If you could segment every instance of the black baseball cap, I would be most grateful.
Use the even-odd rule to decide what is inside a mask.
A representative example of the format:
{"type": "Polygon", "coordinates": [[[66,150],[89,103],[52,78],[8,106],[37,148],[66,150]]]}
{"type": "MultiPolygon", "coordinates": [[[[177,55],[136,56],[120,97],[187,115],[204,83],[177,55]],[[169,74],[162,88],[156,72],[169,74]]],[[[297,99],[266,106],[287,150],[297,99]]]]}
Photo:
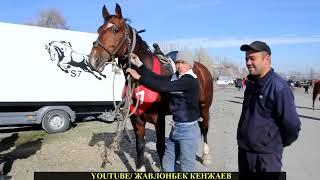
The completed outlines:
{"type": "Polygon", "coordinates": [[[250,44],[249,45],[247,44],[242,45],[240,48],[241,51],[253,50],[259,52],[265,51],[266,52],[270,55],[271,55],[271,50],[269,46],[264,42],[260,41],[255,41],[250,44]]]}

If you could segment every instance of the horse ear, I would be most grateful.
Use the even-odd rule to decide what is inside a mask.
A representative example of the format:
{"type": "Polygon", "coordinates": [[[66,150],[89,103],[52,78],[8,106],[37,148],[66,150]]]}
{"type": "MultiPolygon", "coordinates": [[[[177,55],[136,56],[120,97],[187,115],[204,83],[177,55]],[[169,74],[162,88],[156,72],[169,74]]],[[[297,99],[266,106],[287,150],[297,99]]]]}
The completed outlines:
{"type": "Polygon", "coordinates": [[[104,5],[102,9],[102,15],[105,21],[107,21],[107,19],[110,15],[105,5],[104,5]]]}
{"type": "Polygon", "coordinates": [[[121,19],[123,18],[122,15],[121,9],[120,5],[116,3],[116,9],[115,7],[116,16],[121,19]]]}

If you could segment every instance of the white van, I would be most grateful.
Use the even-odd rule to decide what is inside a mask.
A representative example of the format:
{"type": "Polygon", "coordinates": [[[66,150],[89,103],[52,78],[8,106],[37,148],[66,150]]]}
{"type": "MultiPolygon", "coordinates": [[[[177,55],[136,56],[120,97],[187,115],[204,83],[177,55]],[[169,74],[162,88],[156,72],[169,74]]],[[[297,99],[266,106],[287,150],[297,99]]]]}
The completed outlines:
{"type": "Polygon", "coordinates": [[[234,80],[231,78],[227,76],[219,76],[217,81],[216,82],[217,85],[226,85],[224,86],[233,85],[234,84],[234,80]]]}

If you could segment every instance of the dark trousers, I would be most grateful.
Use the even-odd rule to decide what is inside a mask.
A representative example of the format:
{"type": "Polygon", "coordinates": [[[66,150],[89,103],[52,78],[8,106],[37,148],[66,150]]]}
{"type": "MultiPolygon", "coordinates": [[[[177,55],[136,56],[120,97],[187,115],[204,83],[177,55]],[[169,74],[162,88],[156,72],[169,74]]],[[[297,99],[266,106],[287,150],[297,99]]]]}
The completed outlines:
{"type": "Polygon", "coordinates": [[[282,163],[281,161],[282,157],[282,153],[276,154],[263,154],[248,152],[244,150],[239,149],[238,154],[238,162],[239,172],[281,172],[282,163]]]}

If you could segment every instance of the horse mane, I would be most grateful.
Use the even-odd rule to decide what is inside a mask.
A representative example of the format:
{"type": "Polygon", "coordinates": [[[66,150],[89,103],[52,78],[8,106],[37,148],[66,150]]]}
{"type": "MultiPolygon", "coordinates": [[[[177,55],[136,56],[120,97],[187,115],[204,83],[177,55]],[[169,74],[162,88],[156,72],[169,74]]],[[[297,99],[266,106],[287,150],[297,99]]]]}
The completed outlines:
{"type": "MultiPolygon", "coordinates": [[[[150,60],[152,60],[152,56],[153,56],[152,52],[149,46],[146,41],[144,41],[140,35],[136,31],[136,42],[135,47],[133,51],[133,52],[138,55],[145,55],[145,57],[140,57],[140,59],[142,62],[146,62],[150,60]]],[[[128,24],[130,35],[131,36],[133,34],[134,28],[133,28],[129,25],[128,24]]],[[[132,36],[131,39],[132,41],[132,36]]]]}
{"type": "MultiPolygon", "coordinates": [[[[137,43],[138,41],[143,45],[143,49],[144,48],[151,52],[149,45],[145,42],[139,34],[140,33],[136,32],[136,39],[137,43]]],[[[131,33],[132,35],[133,31],[134,28],[129,25],[131,23],[131,19],[129,18],[124,18],[124,21],[128,24],[129,30],[131,33]]],[[[114,17],[116,15],[110,15],[114,17]]]]}
{"type": "MultiPolygon", "coordinates": [[[[144,41],[138,33],[136,33],[136,42],[140,42],[143,47],[144,48],[151,52],[152,53],[150,48],[148,44],[144,41]]],[[[129,18],[123,18],[126,24],[127,22],[129,29],[129,30],[132,35],[132,32],[134,28],[129,25],[130,22],[131,24],[131,19],[129,18]]],[[[111,19],[112,18],[117,16],[115,15],[110,15],[107,17],[106,18],[104,22],[105,23],[111,19]]]]}
{"type": "Polygon", "coordinates": [[[144,48],[151,52],[151,50],[149,46],[141,37],[137,32],[136,37],[137,43],[139,41],[144,47],[144,48]]]}

